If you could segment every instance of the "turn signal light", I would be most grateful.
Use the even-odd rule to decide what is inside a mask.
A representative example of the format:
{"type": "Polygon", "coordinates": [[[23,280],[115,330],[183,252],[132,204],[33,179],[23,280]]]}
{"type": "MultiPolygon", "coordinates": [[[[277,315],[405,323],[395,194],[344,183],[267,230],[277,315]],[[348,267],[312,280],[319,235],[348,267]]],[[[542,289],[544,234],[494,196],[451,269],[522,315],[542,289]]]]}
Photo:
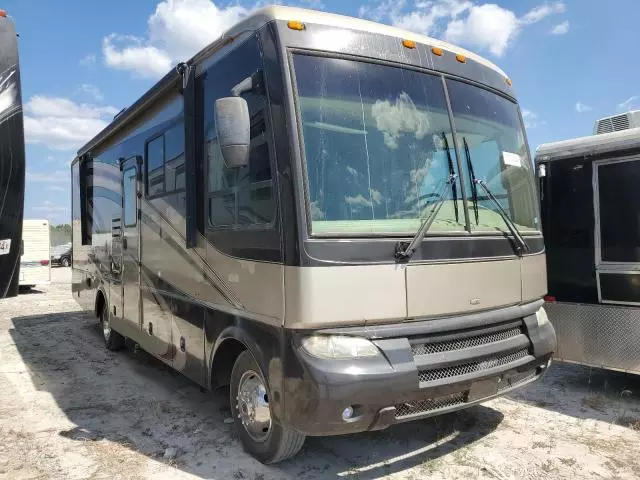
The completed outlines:
{"type": "Polygon", "coordinates": [[[288,27],[291,29],[300,31],[305,29],[305,24],[299,21],[289,21],[288,23],[288,27]]]}
{"type": "Polygon", "coordinates": [[[0,17],[7,17],[7,12],[4,10],[0,9],[0,17]]]}
{"type": "Polygon", "coordinates": [[[415,49],[416,47],[416,42],[415,42],[411,40],[406,40],[406,39],[402,41],[403,46],[410,49],[415,49]]]}
{"type": "Polygon", "coordinates": [[[544,301],[549,302],[556,302],[556,297],[551,295],[545,295],[544,297],[544,301]]]}

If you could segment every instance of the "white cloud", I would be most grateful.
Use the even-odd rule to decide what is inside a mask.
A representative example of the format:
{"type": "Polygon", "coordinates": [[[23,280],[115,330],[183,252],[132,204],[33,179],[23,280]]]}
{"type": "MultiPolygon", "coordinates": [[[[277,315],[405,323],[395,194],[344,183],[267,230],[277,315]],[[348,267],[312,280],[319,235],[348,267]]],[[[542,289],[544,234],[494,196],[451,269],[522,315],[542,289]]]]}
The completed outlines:
{"type": "Polygon", "coordinates": [[[633,96],[618,104],[617,109],[623,111],[628,111],[632,110],[636,107],[636,103],[639,99],[640,101],[640,96],[633,96]]]}
{"type": "Polygon", "coordinates": [[[566,7],[563,2],[555,2],[557,3],[550,4],[546,3],[534,8],[522,17],[521,22],[525,24],[531,24],[536,23],[551,15],[556,14],[563,13],[566,11],[566,7]]]}
{"type": "Polygon", "coordinates": [[[105,64],[110,67],[133,72],[137,76],[157,78],[168,72],[172,65],[182,60],[186,60],[217,38],[235,23],[248,14],[249,10],[236,4],[225,7],[220,7],[210,0],[163,0],[157,6],[155,12],[148,18],[148,33],[146,38],[122,35],[113,33],[103,39],[103,53],[105,64]]]}
{"type": "Polygon", "coordinates": [[[115,69],[132,71],[136,76],[143,77],[159,77],[168,72],[171,66],[171,59],[166,52],[152,46],[144,46],[140,38],[128,36],[120,36],[115,33],[103,39],[103,52],[105,64],[110,67],[115,69]],[[116,44],[119,42],[129,42],[129,46],[123,46],[120,50],[116,44]]]}
{"type": "Polygon", "coordinates": [[[28,171],[26,173],[26,182],[29,183],[33,182],[42,183],[66,183],[70,182],[70,174],[68,170],[55,170],[57,171],[45,172],[36,172],[36,173],[28,171]]]}
{"type": "Polygon", "coordinates": [[[482,50],[487,50],[497,56],[502,56],[517,37],[524,27],[539,22],[551,15],[564,12],[566,8],[563,2],[546,3],[534,8],[520,17],[510,10],[493,3],[478,3],[468,0],[416,0],[412,8],[407,11],[405,1],[395,2],[391,0],[381,0],[378,4],[360,6],[359,15],[378,21],[388,21],[396,26],[432,36],[441,36],[454,43],[464,44],[482,50]]]}
{"type": "Polygon", "coordinates": [[[95,54],[88,54],[79,61],[80,66],[89,67],[95,65],[97,59],[95,54]]]}
{"type": "Polygon", "coordinates": [[[47,187],[47,190],[61,192],[65,192],[68,190],[64,188],[57,185],[51,185],[47,187]]]}
{"type": "Polygon", "coordinates": [[[50,201],[46,200],[40,205],[35,206],[31,207],[31,210],[39,212],[52,213],[59,213],[70,212],[70,207],[62,205],[57,205],[50,201]]]}
{"type": "Polygon", "coordinates": [[[450,22],[445,33],[445,38],[454,43],[461,43],[471,45],[480,49],[487,50],[497,56],[503,56],[510,42],[514,40],[519,30],[519,24],[516,15],[511,11],[494,4],[485,4],[480,6],[475,6],[471,8],[468,16],[464,19],[455,20],[450,22]]]}
{"type": "Polygon", "coordinates": [[[76,149],[104,128],[118,111],[115,107],[107,106],[97,106],[89,104],[78,104],[67,98],[53,97],[41,95],[34,95],[24,106],[25,113],[24,120],[26,142],[36,144],[43,144],[49,148],[59,150],[69,150],[76,149]]]}
{"type": "Polygon", "coordinates": [[[543,125],[546,123],[543,121],[539,121],[539,117],[536,113],[529,110],[523,109],[522,111],[522,115],[526,129],[534,129],[539,125],[543,125]]]}
{"type": "Polygon", "coordinates": [[[104,100],[104,96],[102,94],[100,90],[97,86],[90,84],[84,84],[80,85],[79,90],[93,97],[96,101],[100,101],[104,100]]]}
{"type": "Polygon", "coordinates": [[[550,31],[550,34],[555,35],[563,35],[567,33],[568,33],[570,25],[568,20],[554,26],[550,31]]]}
{"type": "Polygon", "coordinates": [[[588,111],[592,110],[592,108],[591,107],[579,101],[575,103],[575,110],[579,113],[587,112],[588,111]]]}

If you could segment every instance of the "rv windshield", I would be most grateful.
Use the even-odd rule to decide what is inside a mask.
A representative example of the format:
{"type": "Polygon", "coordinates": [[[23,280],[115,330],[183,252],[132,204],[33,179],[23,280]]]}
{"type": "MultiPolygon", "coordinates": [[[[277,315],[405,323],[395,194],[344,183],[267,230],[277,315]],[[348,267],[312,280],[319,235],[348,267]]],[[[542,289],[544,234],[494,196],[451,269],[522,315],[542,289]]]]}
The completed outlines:
{"type": "MultiPolygon", "coordinates": [[[[459,173],[442,77],[401,68],[342,59],[295,54],[294,61],[299,109],[303,131],[312,233],[318,235],[416,234],[422,218],[434,201],[445,200],[429,230],[429,234],[460,233],[467,230],[459,180],[466,177],[466,195],[470,196],[469,172],[459,173]],[[453,174],[458,176],[456,183],[439,198],[440,187],[453,174]]],[[[477,176],[488,183],[520,231],[535,227],[535,197],[527,152],[519,138],[523,138],[516,105],[504,99],[511,106],[509,121],[515,118],[516,126],[504,124],[502,116],[492,118],[493,106],[480,102],[487,111],[475,109],[459,113],[465,135],[471,147],[477,176]],[[494,184],[511,166],[499,167],[506,162],[514,163],[517,155],[526,174],[515,175],[518,182],[508,176],[494,184]],[[496,149],[489,151],[483,142],[495,141],[496,149]],[[472,128],[476,122],[482,126],[472,128]]],[[[490,201],[480,197],[478,204],[479,215],[477,224],[469,199],[471,228],[478,230],[506,230],[506,225],[490,201]]],[[[473,94],[460,99],[461,108],[469,104],[473,94]]],[[[474,90],[486,92],[478,87],[461,84],[474,90]]],[[[487,91],[500,103],[503,99],[487,91]]]]}

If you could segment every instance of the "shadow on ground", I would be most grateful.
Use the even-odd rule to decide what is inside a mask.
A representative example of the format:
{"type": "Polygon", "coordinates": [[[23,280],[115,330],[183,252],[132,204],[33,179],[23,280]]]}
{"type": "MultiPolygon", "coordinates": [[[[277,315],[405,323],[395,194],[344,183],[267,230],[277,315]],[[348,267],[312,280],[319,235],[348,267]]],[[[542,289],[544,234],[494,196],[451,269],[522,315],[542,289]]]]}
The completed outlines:
{"type": "Polygon", "coordinates": [[[39,294],[43,294],[46,293],[42,290],[41,290],[36,287],[30,287],[20,286],[19,291],[19,295],[28,295],[39,294]]]}
{"type": "Polygon", "coordinates": [[[640,376],[631,374],[561,362],[555,362],[542,380],[508,396],[513,399],[581,419],[592,419],[621,425],[636,430],[640,430],[640,376]]]}
{"type": "Polygon", "coordinates": [[[282,479],[345,478],[371,479],[417,467],[426,475],[439,457],[459,451],[487,436],[497,428],[504,416],[498,411],[482,406],[428,420],[399,425],[384,431],[330,438],[309,438],[300,454],[292,460],[268,467],[260,464],[242,451],[231,422],[227,391],[204,392],[195,384],[144,352],[128,350],[114,353],[104,348],[97,320],[80,311],[57,314],[13,318],[12,338],[36,388],[51,394],[58,406],[75,427],[59,431],[60,437],[92,445],[101,445],[105,439],[116,446],[136,451],[160,462],[170,463],[163,457],[167,449],[176,448],[177,457],[170,462],[175,467],[195,475],[220,478],[282,479]]]}

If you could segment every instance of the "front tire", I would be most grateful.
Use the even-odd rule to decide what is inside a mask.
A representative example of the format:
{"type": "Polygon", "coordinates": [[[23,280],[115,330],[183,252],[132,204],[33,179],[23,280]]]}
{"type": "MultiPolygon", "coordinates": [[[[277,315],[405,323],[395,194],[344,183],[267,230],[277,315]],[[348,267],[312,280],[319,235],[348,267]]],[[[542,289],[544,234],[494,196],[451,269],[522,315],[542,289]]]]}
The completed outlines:
{"type": "Polygon", "coordinates": [[[106,348],[111,351],[115,351],[119,350],[123,347],[125,340],[123,336],[111,328],[109,314],[108,306],[105,300],[100,316],[103,336],[106,348]]]}
{"type": "Polygon", "coordinates": [[[65,257],[61,260],[62,267],[68,267],[70,266],[70,262],[69,258],[65,257]]]}
{"type": "Polygon", "coordinates": [[[301,449],[305,440],[305,436],[298,432],[280,425],[274,420],[269,401],[271,395],[267,388],[263,375],[257,363],[248,351],[244,351],[238,357],[233,367],[231,375],[230,396],[231,410],[238,434],[245,450],[263,463],[270,464],[284,460],[293,456],[301,449]]]}

